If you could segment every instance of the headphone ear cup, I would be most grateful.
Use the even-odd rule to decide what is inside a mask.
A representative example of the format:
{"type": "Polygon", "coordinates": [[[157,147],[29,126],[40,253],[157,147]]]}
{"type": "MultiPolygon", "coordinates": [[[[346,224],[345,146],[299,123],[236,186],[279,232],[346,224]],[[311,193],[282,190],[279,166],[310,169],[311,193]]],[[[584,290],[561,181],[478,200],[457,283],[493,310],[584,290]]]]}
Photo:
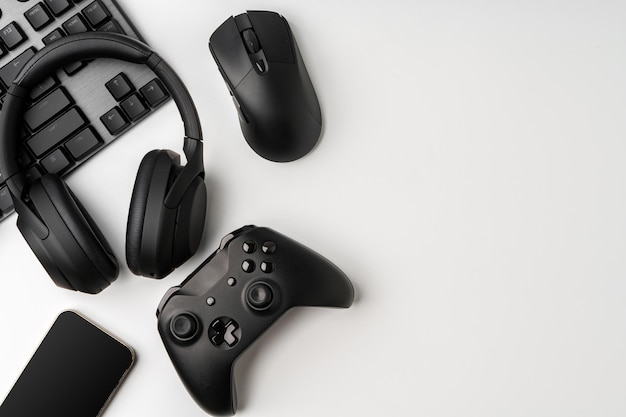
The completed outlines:
{"type": "Polygon", "coordinates": [[[174,239],[174,262],[176,267],[178,267],[192,256],[198,250],[204,229],[207,206],[207,192],[205,183],[201,177],[196,177],[192,182],[186,191],[178,207],[177,214],[177,221],[174,239]]]}
{"type": "Polygon", "coordinates": [[[201,177],[195,177],[184,193],[181,201],[177,207],[172,208],[165,206],[165,200],[170,188],[184,168],[180,166],[180,156],[173,151],[165,150],[157,150],[147,153],[139,167],[130,205],[127,229],[126,254],[128,266],[134,274],[157,278],[164,277],[183,263],[197,251],[203,232],[206,213],[207,192],[205,184],[201,177]]]}
{"type": "Polygon", "coordinates": [[[22,233],[48,273],[58,286],[92,294],[98,293],[117,278],[119,271],[118,265],[109,245],[96,224],[60,177],[56,175],[47,174],[30,185],[29,196],[34,210],[48,229],[48,236],[44,239],[40,239],[23,222],[17,221],[22,233]]]}
{"type": "Polygon", "coordinates": [[[145,213],[148,199],[148,194],[154,171],[158,154],[158,151],[152,151],[145,155],[140,164],[135,181],[129,208],[126,236],[126,258],[130,271],[137,275],[141,275],[141,247],[145,213]]]}
{"type": "Polygon", "coordinates": [[[161,278],[172,272],[175,267],[173,260],[174,231],[176,226],[176,209],[167,208],[164,203],[166,194],[175,177],[176,173],[180,171],[180,156],[173,151],[165,150],[156,150],[148,153],[140,165],[137,176],[130,205],[127,232],[127,262],[133,274],[157,278],[161,278]]]}

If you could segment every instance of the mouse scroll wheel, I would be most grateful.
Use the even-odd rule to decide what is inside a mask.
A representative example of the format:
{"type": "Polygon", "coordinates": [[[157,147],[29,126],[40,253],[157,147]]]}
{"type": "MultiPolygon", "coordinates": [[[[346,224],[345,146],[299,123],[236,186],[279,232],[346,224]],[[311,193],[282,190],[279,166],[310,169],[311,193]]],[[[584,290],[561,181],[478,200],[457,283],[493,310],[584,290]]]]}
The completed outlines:
{"type": "Polygon", "coordinates": [[[245,46],[249,54],[255,54],[261,49],[260,44],[255,32],[251,29],[247,29],[242,32],[242,37],[244,41],[245,46]]]}

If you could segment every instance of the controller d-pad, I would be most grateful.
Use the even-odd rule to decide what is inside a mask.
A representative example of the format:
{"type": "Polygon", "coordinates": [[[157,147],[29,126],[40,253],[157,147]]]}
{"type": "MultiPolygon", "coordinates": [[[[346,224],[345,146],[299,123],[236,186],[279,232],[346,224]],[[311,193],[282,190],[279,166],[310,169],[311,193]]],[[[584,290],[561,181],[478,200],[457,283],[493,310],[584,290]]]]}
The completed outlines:
{"type": "Polygon", "coordinates": [[[227,350],[234,347],[239,341],[241,337],[241,330],[238,324],[233,319],[226,317],[220,317],[212,322],[209,328],[209,338],[213,344],[215,346],[223,350],[227,350]]]}

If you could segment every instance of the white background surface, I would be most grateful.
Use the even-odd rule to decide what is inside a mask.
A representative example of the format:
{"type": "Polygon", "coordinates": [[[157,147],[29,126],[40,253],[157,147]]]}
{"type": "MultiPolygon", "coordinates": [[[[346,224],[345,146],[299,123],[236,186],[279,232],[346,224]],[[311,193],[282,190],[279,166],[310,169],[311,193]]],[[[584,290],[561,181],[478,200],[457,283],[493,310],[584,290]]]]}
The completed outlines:
{"type": "Polygon", "coordinates": [[[156,330],[155,309],[165,290],[181,281],[216,248],[222,235],[249,223],[272,227],[321,253],[347,272],[358,295],[351,309],[297,309],[283,318],[239,360],[236,369],[240,416],[434,416],[439,417],[626,416],[626,163],[626,3],[619,1],[342,1],[178,1],[120,0],[147,40],[179,73],[195,99],[203,123],[210,212],[201,250],[193,259],[161,281],[132,276],[123,264],[126,217],[136,168],[145,152],[158,147],[180,151],[182,130],[173,102],[112,145],[67,180],[106,234],[123,266],[119,280],[97,297],[56,289],[19,234],[13,216],[0,224],[0,397],[7,393],[59,311],[76,308],[136,348],[138,362],[103,416],[205,416],[185,391],[168,358],[156,330]],[[244,142],[232,102],[207,48],[208,37],[226,18],[250,8],[281,12],[291,24],[321,103],[325,127],[320,145],[304,159],[286,165],[261,160],[244,142]]]}

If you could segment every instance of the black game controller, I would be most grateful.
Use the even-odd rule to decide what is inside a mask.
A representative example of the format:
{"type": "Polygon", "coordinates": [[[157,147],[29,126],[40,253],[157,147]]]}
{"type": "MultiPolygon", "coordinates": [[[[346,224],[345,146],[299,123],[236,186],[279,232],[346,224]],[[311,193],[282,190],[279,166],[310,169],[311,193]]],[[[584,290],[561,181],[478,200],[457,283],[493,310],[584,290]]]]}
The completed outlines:
{"type": "Polygon", "coordinates": [[[295,241],[269,228],[246,226],[224,237],[219,248],[179,286],[171,288],[164,296],[157,310],[158,329],[168,353],[178,373],[190,394],[203,409],[212,415],[233,415],[236,410],[236,394],[233,376],[233,366],[239,355],[291,307],[304,306],[348,307],[353,303],[354,292],[351,282],[341,270],[325,258],[295,241]]]}

